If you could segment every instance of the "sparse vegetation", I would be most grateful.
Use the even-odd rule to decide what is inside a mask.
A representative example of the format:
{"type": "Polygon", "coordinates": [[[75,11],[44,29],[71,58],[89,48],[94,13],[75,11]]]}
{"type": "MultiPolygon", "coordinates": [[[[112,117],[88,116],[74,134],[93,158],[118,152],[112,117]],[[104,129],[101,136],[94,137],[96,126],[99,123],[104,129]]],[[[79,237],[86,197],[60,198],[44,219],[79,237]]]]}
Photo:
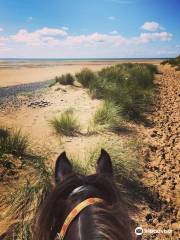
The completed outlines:
{"type": "Polygon", "coordinates": [[[2,205],[7,208],[4,217],[9,217],[12,219],[16,219],[18,220],[9,230],[5,239],[32,240],[32,226],[34,222],[34,217],[37,210],[41,202],[44,198],[46,194],[49,189],[51,182],[51,178],[52,170],[48,168],[45,164],[45,160],[46,159],[42,158],[35,159],[29,170],[29,174],[26,176],[21,184],[11,186],[6,188],[6,193],[0,196],[0,200],[2,205]]]}
{"type": "Polygon", "coordinates": [[[0,126],[0,152],[3,153],[13,154],[19,156],[23,155],[27,149],[29,144],[28,142],[28,138],[26,135],[22,134],[21,130],[11,130],[7,128],[2,126],[1,128],[0,126]]]}
{"type": "Polygon", "coordinates": [[[72,110],[68,110],[58,116],[54,117],[50,122],[50,123],[55,130],[57,134],[65,135],[68,136],[72,136],[79,132],[80,125],[77,118],[74,115],[73,111],[72,110]]]}
{"type": "Polygon", "coordinates": [[[96,125],[100,125],[111,129],[115,128],[119,123],[120,118],[119,117],[119,107],[114,104],[114,103],[109,101],[105,101],[101,107],[99,108],[98,108],[93,117],[92,123],[96,126],[96,125]]]}
{"type": "Polygon", "coordinates": [[[83,87],[91,87],[92,83],[93,85],[96,80],[96,74],[94,72],[87,68],[83,68],[81,72],[77,73],[76,74],[77,81],[81,83],[83,87]]]}
{"type": "Polygon", "coordinates": [[[64,76],[64,74],[59,77],[57,75],[55,78],[55,82],[57,82],[63,85],[73,85],[73,84],[75,80],[74,76],[72,74],[68,73],[66,74],[64,76]]]}
{"type": "Polygon", "coordinates": [[[3,193],[0,197],[1,206],[2,206],[6,209],[5,213],[1,213],[1,217],[6,218],[10,218],[18,221],[8,230],[7,235],[5,239],[31,240],[32,236],[31,227],[33,223],[33,217],[40,203],[43,198],[49,187],[50,181],[51,171],[46,167],[44,158],[30,154],[30,150],[26,151],[29,145],[28,137],[19,130],[11,129],[1,125],[0,130],[0,154],[1,174],[0,179],[3,180],[7,175],[13,177],[18,177],[18,171],[28,165],[28,173],[16,184],[8,184],[4,189],[3,193]]]}
{"type": "Polygon", "coordinates": [[[180,67],[180,56],[179,54],[176,58],[172,58],[164,61],[160,63],[163,65],[168,64],[169,64],[173,67],[176,67],[176,71],[179,71],[180,67]]]}
{"type": "Polygon", "coordinates": [[[110,155],[112,159],[114,171],[115,179],[117,183],[117,184],[121,184],[123,180],[127,180],[132,182],[138,180],[140,175],[142,172],[142,167],[140,163],[137,158],[137,150],[132,138],[128,141],[130,142],[123,145],[123,146],[117,143],[117,141],[113,139],[112,138],[110,143],[110,141],[106,141],[98,144],[98,146],[87,151],[86,150],[86,154],[85,159],[82,159],[82,157],[74,155],[71,156],[76,173],[77,172],[88,175],[88,174],[92,174],[95,172],[95,168],[96,162],[99,156],[102,147],[103,148],[107,150],[107,151],[110,155]],[[132,144],[134,146],[131,146],[131,142],[132,144]]]}
{"type": "Polygon", "coordinates": [[[150,103],[152,99],[152,94],[154,75],[157,71],[157,67],[153,65],[149,64],[136,64],[128,63],[126,64],[120,64],[113,66],[105,68],[100,71],[96,74],[89,70],[92,76],[87,78],[86,77],[87,69],[84,73],[84,69],[81,73],[78,73],[77,77],[79,76],[83,86],[88,87],[90,92],[93,97],[102,98],[107,101],[111,101],[112,102],[119,107],[121,115],[128,118],[133,119],[137,119],[149,109],[150,103]]]}

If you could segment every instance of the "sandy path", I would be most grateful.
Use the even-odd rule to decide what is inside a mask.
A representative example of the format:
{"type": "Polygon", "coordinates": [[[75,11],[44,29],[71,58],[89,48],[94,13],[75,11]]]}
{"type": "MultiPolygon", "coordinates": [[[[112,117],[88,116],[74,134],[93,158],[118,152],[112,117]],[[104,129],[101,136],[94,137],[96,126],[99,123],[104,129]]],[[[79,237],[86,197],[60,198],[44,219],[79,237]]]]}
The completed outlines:
{"type": "MultiPolygon", "coordinates": [[[[12,126],[15,128],[20,128],[30,137],[32,144],[32,148],[36,151],[38,151],[37,147],[42,150],[46,145],[46,149],[49,151],[51,150],[54,154],[58,154],[62,149],[62,147],[66,149],[67,148],[72,150],[71,152],[75,151],[76,147],[84,149],[83,145],[88,144],[86,143],[92,141],[93,136],[88,138],[81,135],[77,137],[73,138],[70,137],[61,139],[57,137],[54,132],[49,123],[50,120],[59,113],[61,113],[69,108],[73,109],[75,114],[78,118],[80,122],[81,128],[81,133],[85,133],[87,130],[88,124],[93,114],[100,102],[99,100],[92,100],[85,89],[77,87],[67,86],[65,87],[59,85],[47,89],[33,100],[32,98],[30,101],[30,105],[37,101],[39,102],[43,101],[48,103],[48,106],[44,107],[36,106],[37,107],[32,106],[24,105],[16,110],[11,111],[6,113],[4,112],[0,112],[0,126],[5,124],[11,127],[12,126]]],[[[22,96],[19,98],[26,98],[26,95],[22,96]]]]}
{"type": "Polygon", "coordinates": [[[151,117],[153,123],[153,127],[145,129],[143,133],[142,132],[144,140],[147,144],[147,149],[144,149],[145,171],[143,181],[154,194],[154,198],[151,199],[149,205],[142,208],[142,216],[139,215],[139,222],[140,226],[144,226],[146,228],[160,230],[166,229],[172,231],[172,234],[156,234],[148,235],[147,240],[155,239],[160,240],[179,239],[180,228],[180,175],[179,177],[180,169],[180,72],[177,72],[168,66],[161,66],[160,69],[162,74],[157,76],[156,81],[157,86],[156,91],[156,107],[154,112],[151,117]]]}

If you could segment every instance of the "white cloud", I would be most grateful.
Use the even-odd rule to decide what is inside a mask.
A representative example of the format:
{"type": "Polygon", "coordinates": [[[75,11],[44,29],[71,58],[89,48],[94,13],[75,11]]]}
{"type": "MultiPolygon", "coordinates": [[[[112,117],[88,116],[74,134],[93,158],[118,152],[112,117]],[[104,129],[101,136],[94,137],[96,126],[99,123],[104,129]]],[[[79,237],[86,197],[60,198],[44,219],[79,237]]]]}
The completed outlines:
{"type": "Polygon", "coordinates": [[[117,35],[118,33],[118,31],[114,30],[109,33],[112,35],[117,35]]]}
{"type": "Polygon", "coordinates": [[[154,32],[154,31],[163,30],[164,28],[158,23],[153,21],[151,22],[145,22],[141,27],[141,29],[154,32]]]}
{"type": "Polygon", "coordinates": [[[24,29],[20,29],[16,34],[11,36],[11,38],[17,42],[25,43],[29,45],[41,45],[45,44],[49,37],[56,36],[60,36],[62,37],[67,36],[67,30],[60,28],[62,29],[52,28],[45,27],[40,29],[39,29],[33,32],[28,32],[28,30],[24,29]]]}
{"type": "Polygon", "coordinates": [[[0,27],[0,32],[4,31],[4,29],[0,27]]]}
{"type": "Polygon", "coordinates": [[[8,37],[0,36],[0,41],[2,41],[0,42],[5,41],[9,39],[8,37]]]}
{"type": "MultiPolygon", "coordinates": [[[[68,27],[65,26],[60,28],[52,28],[44,27],[40,29],[30,32],[26,29],[21,29],[17,31],[14,35],[6,36],[0,36],[0,52],[4,52],[7,51],[9,55],[5,55],[11,57],[10,53],[17,57],[86,57],[91,57],[95,56],[100,57],[134,57],[143,56],[143,54],[153,57],[153,54],[157,55],[158,50],[157,48],[155,52],[151,52],[149,43],[153,42],[164,41],[168,41],[172,39],[172,34],[168,32],[164,31],[150,32],[143,32],[136,36],[128,37],[123,36],[116,30],[112,31],[108,33],[104,33],[96,32],[89,34],[74,35],[69,31],[68,27]]],[[[172,49],[168,49],[169,54],[172,49]]],[[[162,51],[163,54],[163,48],[162,51]]]]}
{"type": "MultiPolygon", "coordinates": [[[[115,30],[108,34],[104,34],[96,32],[91,34],[83,35],[72,35],[68,34],[64,29],[45,28],[47,27],[40,29],[33,32],[29,32],[25,29],[20,29],[16,34],[11,36],[10,39],[16,42],[20,43],[24,43],[31,46],[43,46],[51,44],[54,45],[73,45],[90,44],[98,44],[109,43],[113,44],[117,46],[124,44],[143,44],[148,43],[154,41],[168,41],[172,39],[172,34],[167,32],[142,33],[136,37],[127,38],[121,35],[115,30]]],[[[6,38],[2,37],[1,36],[0,40],[5,42],[6,38]]]]}
{"type": "Polygon", "coordinates": [[[61,28],[62,29],[56,28],[52,28],[44,27],[44,28],[37,30],[34,32],[40,35],[51,35],[55,36],[59,35],[62,36],[66,36],[67,34],[66,30],[61,28]]]}
{"type": "Polygon", "coordinates": [[[66,31],[70,30],[69,29],[67,26],[63,26],[62,29],[66,31]]]}
{"type": "Polygon", "coordinates": [[[147,43],[155,41],[168,41],[172,39],[173,35],[171,33],[165,32],[155,32],[153,33],[142,33],[137,37],[132,38],[132,41],[138,43],[147,43]]]}
{"type": "Polygon", "coordinates": [[[104,45],[108,44],[112,44],[115,46],[122,45],[120,44],[126,43],[126,39],[120,35],[115,35],[96,33],[98,32],[87,35],[72,36],[68,36],[67,38],[60,42],[61,43],[65,43],[63,44],[71,46],[74,45],[80,45],[78,46],[85,45],[90,45],[94,46],[98,44],[104,45]]]}
{"type": "Polygon", "coordinates": [[[114,16],[109,16],[108,19],[112,21],[116,19],[116,17],[114,16]]]}

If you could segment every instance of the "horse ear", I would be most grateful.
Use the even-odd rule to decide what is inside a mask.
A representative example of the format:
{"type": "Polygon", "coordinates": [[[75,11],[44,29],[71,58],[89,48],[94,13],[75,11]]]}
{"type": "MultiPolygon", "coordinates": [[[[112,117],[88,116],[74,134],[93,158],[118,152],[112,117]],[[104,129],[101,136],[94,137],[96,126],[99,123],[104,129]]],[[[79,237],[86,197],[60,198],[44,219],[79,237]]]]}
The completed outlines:
{"type": "Polygon", "coordinates": [[[113,174],[112,162],[109,154],[103,149],[101,149],[101,153],[99,158],[97,162],[97,166],[96,171],[98,174],[103,174],[107,175],[112,176],[113,174]]]}
{"type": "Polygon", "coordinates": [[[56,161],[55,168],[55,179],[56,183],[58,182],[62,182],[66,177],[72,173],[72,165],[67,157],[65,152],[64,152],[60,154],[56,161]]]}

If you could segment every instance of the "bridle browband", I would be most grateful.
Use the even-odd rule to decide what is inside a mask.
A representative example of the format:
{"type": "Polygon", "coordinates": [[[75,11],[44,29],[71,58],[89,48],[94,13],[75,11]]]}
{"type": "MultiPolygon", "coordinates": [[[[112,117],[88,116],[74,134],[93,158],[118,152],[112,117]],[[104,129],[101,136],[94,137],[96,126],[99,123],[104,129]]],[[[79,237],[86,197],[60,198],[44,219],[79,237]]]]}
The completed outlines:
{"type": "Polygon", "coordinates": [[[72,222],[81,211],[87,207],[91,205],[95,205],[94,204],[103,202],[105,200],[103,200],[99,198],[89,198],[85,200],[80,203],[75,207],[73,209],[68,215],[65,220],[63,225],[55,240],[63,240],[68,229],[68,228],[72,222]]]}

